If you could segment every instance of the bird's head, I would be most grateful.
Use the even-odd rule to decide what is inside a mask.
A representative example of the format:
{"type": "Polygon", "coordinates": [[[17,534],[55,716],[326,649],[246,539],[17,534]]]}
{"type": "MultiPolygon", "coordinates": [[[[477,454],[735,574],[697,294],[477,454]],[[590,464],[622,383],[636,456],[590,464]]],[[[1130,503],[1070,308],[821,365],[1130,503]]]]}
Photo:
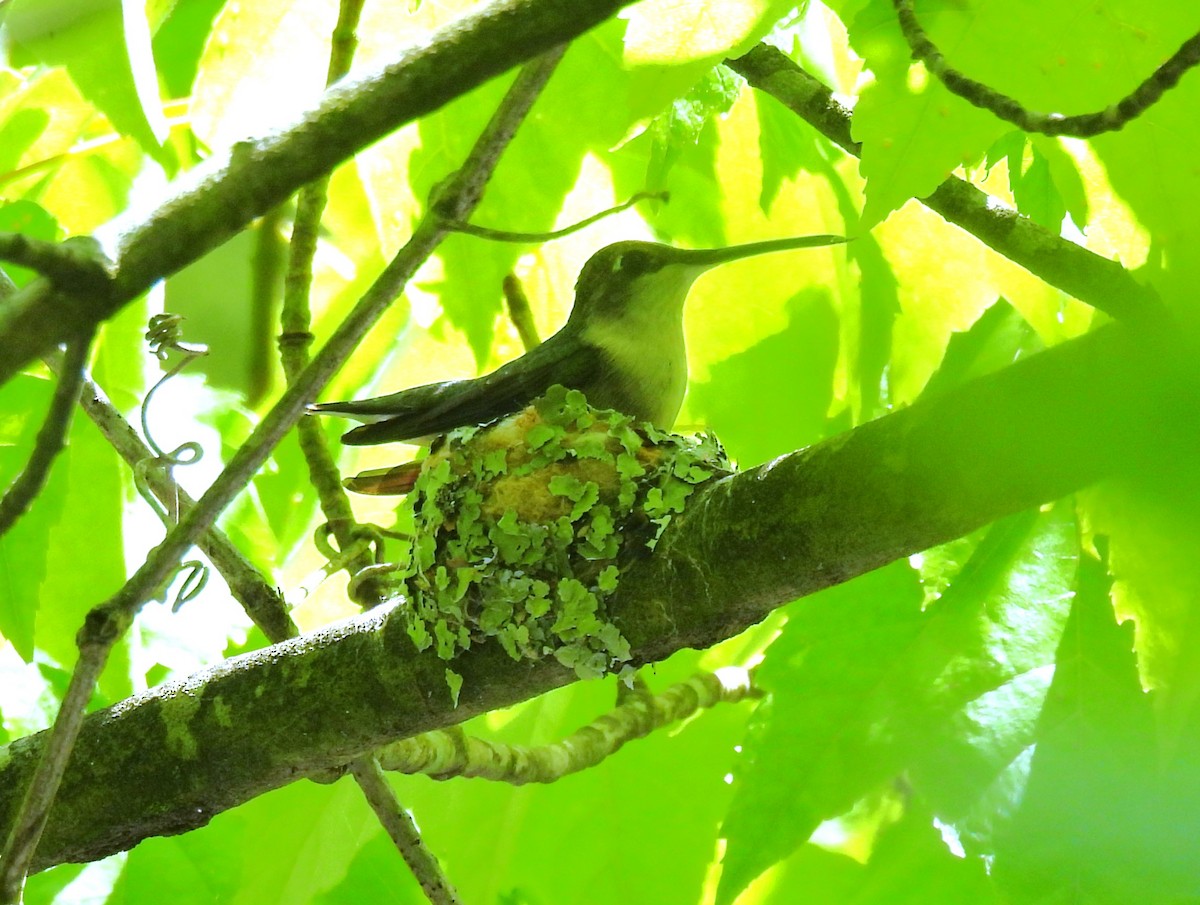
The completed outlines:
{"type": "Polygon", "coordinates": [[[577,321],[596,318],[619,319],[635,306],[648,315],[678,316],[694,280],[708,270],[723,263],[772,252],[837,244],[847,241],[843,236],[817,235],[764,241],[713,249],[681,249],[657,243],[641,241],[623,241],[602,248],[585,263],[576,284],[576,296],[571,318],[577,321]]]}

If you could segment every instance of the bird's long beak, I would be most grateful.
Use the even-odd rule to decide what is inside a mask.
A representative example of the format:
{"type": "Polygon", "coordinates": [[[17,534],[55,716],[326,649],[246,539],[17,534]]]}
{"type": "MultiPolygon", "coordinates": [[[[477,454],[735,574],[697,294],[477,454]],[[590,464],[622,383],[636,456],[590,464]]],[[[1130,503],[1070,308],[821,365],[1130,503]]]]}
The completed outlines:
{"type": "Polygon", "coordinates": [[[772,252],[835,245],[849,241],[846,237],[833,235],[815,235],[810,236],[776,239],[712,249],[684,249],[672,248],[665,251],[670,263],[684,265],[701,271],[731,261],[772,252]]]}

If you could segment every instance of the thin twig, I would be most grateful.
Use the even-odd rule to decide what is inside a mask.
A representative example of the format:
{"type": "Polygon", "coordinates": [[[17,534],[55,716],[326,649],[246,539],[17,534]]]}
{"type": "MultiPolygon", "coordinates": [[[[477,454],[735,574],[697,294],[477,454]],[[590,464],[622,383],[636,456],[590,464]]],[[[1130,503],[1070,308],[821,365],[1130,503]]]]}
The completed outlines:
{"type": "MultiPolygon", "coordinates": [[[[279,348],[284,373],[289,385],[298,379],[309,360],[308,349],[312,342],[310,297],[320,222],[327,201],[330,176],[325,176],[301,188],[288,250],[280,324],[279,348]]],[[[296,426],[298,441],[323,514],[340,551],[360,551],[343,564],[351,576],[375,564],[369,546],[356,544],[362,533],[343,487],[335,459],[330,450],[321,424],[314,418],[302,418],[296,426]]],[[[357,43],[356,31],[364,0],[342,0],[332,38],[326,85],[334,84],[349,71],[357,43]]],[[[386,599],[386,588],[377,582],[354,583],[355,602],[364,608],[376,606],[386,599]]]]}
{"type": "Polygon", "coordinates": [[[394,793],[377,761],[372,757],[364,757],[351,764],[351,771],[380,822],[412,871],[429,901],[435,905],[457,905],[461,901],[442,871],[435,857],[425,845],[411,817],[396,799],[394,793]]]}
{"type": "MultiPolygon", "coordinates": [[[[197,545],[221,575],[235,598],[254,622],[273,643],[300,634],[287,612],[281,594],[249,561],[219,528],[212,526],[197,539],[197,545]]],[[[111,402],[101,388],[85,375],[80,400],[83,410],[131,469],[155,455],[111,402]]],[[[168,510],[187,513],[196,503],[178,484],[166,470],[147,468],[144,472],[145,483],[168,510]]],[[[53,370],[61,366],[51,358],[47,363],[53,370]]]]}
{"type": "Polygon", "coordinates": [[[286,205],[280,205],[260,219],[254,229],[254,249],[251,268],[251,279],[249,355],[246,394],[247,405],[254,408],[267,397],[272,385],[274,373],[274,356],[270,353],[279,304],[279,290],[284,274],[286,245],[280,233],[280,227],[285,215],[286,205]]]}
{"type": "Polygon", "coordinates": [[[505,300],[510,319],[515,327],[526,351],[533,349],[541,343],[534,320],[530,304],[520,280],[511,273],[504,278],[502,285],[505,300]]]}
{"type": "Polygon", "coordinates": [[[1045,113],[1029,110],[1015,99],[965,75],[947,64],[942,54],[916,19],[911,0],[893,0],[902,32],[914,56],[954,94],[1025,131],[1055,136],[1089,137],[1123,128],[1127,123],[1144,113],[1168,90],[1175,87],[1185,73],[1200,63],[1200,32],[1187,40],[1175,54],[1125,97],[1101,111],[1068,116],[1058,113],[1045,113]]]}
{"type": "Polygon", "coordinates": [[[541,243],[565,237],[579,231],[607,217],[627,210],[642,200],[652,199],[667,202],[670,194],[664,191],[657,192],[638,192],[625,202],[595,214],[566,227],[547,232],[521,232],[495,229],[477,225],[462,221],[448,221],[443,225],[451,231],[496,241],[515,243],[541,243]]]}
{"type": "MultiPolygon", "coordinates": [[[[21,901],[21,894],[30,861],[39,841],[58,788],[58,782],[38,782],[39,769],[29,783],[0,860],[0,904],[15,905],[21,901]]],[[[63,731],[51,732],[46,742],[40,764],[66,764],[76,739],[85,711],[105,662],[107,649],[102,656],[89,656],[81,650],[81,655],[72,673],[67,690],[57,716],[55,726],[63,724],[63,731]]]]}
{"type": "MultiPolygon", "coordinates": [[[[1125,268],[1055,234],[957,177],[949,177],[922,203],[1050,285],[1119,320],[1131,322],[1153,321],[1164,315],[1163,305],[1153,290],[1139,283],[1125,268]]],[[[851,112],[835,100],[830,89],[775,48],[761,43],[741,58],[726,60],[726,64],[756,88],[772,96],[856,158],[862,154],[862,146],[850,137],[851,112]]]]}
{"type": "Polygon", "coordinates": [[[34,447],[27,464],[0,500],[0,536],[4,535],[24,513],[43,487],[55,458],[65,446],[92,340],[92,334],[74,340],[68,344],[65,364],[60,376],[49,410],[36,438],[34,447]]]}
{"type": "MultiPolygon", "coordinates": [[[[286,267],[284,296],[281,311],[280,353],[285,376],[290,386],[300,379],[309,361],[308,348],[312,341],[310,295],[320,222],[327,200],[330,177],[326,175],[300,189],[286,267]]],[[[426,848],[414,823],[394,794],[373,756],[364,756],[350,763],[350,771],[403,859],[434,905],[458,905],[457,896],[433,854],[426,848]]],[[[364,529],[355,519],[320,422],[313,418],[302,418],[297,425],[298,441],[329,529],[347,560],[344,566],[352,577],[359,576],[375,564],[371,545],[362,543],[364,529]]],[[[356,32],[364,0],[342,0],[332,38],[327,84],[332,85],[349,72],[357,42],[356,32]]],[[[366,609],[386,600],[386,586],[376,579],[351,580],[349,594],[366,609]]]]}
{"type": "Polygon", "coordinates": [[[553,782],[567,775],[595,766],[629,742],[720,703],[733,703],[756,695],[746,670],[729,668],[713,673],[701,673],[656,695],[640,691],[623,696],[621,704],[606,714],[557,743],[530,748],[468,737],[457,726],[408,738],[385,747],[376,753],[384,769],[410,774],[419,773],[441,780],[457,777],[479,777],[515,785],[553,782]]]}
{"type": "Polygon", "coordinates": [[[476,206],[503,150],[509,143],[567,49],[564,43],[551,49],[524,66],[470,152],[463,166],[448,180],[441,185],[433,200],[427,220],[431,220],[430,227],[445,235],[444,220],[465,221],[476,206]]]}
{"type": "MultiPolygon", "coordinates": [[[[125,632],[139,609],[169,576],[184,553],[210,525],[252,477],[311,401],[338,369],[445,235],[439,221],[444,216],[465,220],[478,203],[502,151],[512,137],[565,48],[559,47],[525,66],[463,166],[444,186],[435,201],[440,214],[426,214],[411,238],[370,287],[332,337],[250,435],[204,495],[160,544],[151,551],[142,565],[117,593],[89,613],[77,639],[81,654],[70,687],[77,686],[76,675],[88,677],[88,694],[117,639],[125,632]]],[[[15,817],[3,854],[0,893],[19,893],[83,718],[83,708],[64,704],[56,718],[24,802],[15,817]]]]}

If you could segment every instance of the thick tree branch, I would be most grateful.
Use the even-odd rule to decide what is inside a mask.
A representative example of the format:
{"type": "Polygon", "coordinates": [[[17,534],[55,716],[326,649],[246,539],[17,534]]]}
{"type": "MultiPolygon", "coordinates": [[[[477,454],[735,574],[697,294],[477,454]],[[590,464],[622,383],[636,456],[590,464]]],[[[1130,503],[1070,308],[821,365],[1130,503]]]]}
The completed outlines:
{"type": "Polygon", "coordinates": [[[111,273],[107,262],[94,242],[79,237],[62,243],[41,240],[16,233],[0,233],[0,260],[18,264],[40,273],[60,289],[81,293],[106,293],[111,280],[111,273]]]}
{"type": "Polygon", "coordinates": [[[227,153],[212,158],[179,180],[174,195],[149,214],[129,212],[99,231],[113,261],[112,280],[107,294],[68,295],[57,291],[44,279],[36,280],[0,308],[0,384],[59,342],[93,327],[155,283],[203,255],[279,204],[299,188],[406,123],[434,111],[452,99],[603,22],[633,0],[502,0],[490,3],[441,30],[425,45],[405,51],[394,63],[371,75],[339,83],[326,92],[318,106],[290,128],[238,143],[227,153]]]}
{"type": "MultiPolygon", "coordinates": [[[[1200,379],[1190,365],[1196,355],[1170,338],[1113,325],[815,446],[712,484],[664,535],[654,554],[627,569],[609,606],[640,662],[661,659],[681,647],[706,647],[752,624],[783,603],[964,534],[1007,514],[1057,498],[1109,475],[1192,454],[1200,437],[1200,379]]],[[[497,646],[482,646],[453,663],[464,679],[459,708],[452,707],[440,658],[413,650],[403,622],[383,609],[238,659],[87,717],[35,865],[96,858],[131,846],[147,836],[182,832],[205,824],[213,815],[266,791],[386,744],[527,699],[573,679],[557,662],[513,662],[497,646]]],[[[46,737],[44,733],[12,743],[0,775],[0,825],[9,820],[46,737]]]]}

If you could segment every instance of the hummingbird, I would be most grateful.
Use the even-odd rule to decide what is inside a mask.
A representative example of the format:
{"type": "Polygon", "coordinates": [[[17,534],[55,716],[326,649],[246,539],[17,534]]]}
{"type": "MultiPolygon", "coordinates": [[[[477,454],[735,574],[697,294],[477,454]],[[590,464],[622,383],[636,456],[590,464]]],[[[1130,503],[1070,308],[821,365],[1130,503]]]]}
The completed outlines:
{"type": "Polygon", "coordinates": [[[670,431],[681,407],[688,382],[682,311],[692,284],[704,272],[723,263],[774,252],[833,245],[848,241],[840,236],[820,235],[770,240],[713,249],[683,249],[646,241],[622,241],[597,250],[582,268],[575,287],[575,301],[565,326],[522,356],[481,377],[428,384],[369,399],[309,405],[309,412],[347,416],[365,423],[342,436],[347,446],[407,441],[419,443],[457,427],[489,423],[521,409],[556,384],[581,391],[593,407],[614,410],[670,431]]]}

